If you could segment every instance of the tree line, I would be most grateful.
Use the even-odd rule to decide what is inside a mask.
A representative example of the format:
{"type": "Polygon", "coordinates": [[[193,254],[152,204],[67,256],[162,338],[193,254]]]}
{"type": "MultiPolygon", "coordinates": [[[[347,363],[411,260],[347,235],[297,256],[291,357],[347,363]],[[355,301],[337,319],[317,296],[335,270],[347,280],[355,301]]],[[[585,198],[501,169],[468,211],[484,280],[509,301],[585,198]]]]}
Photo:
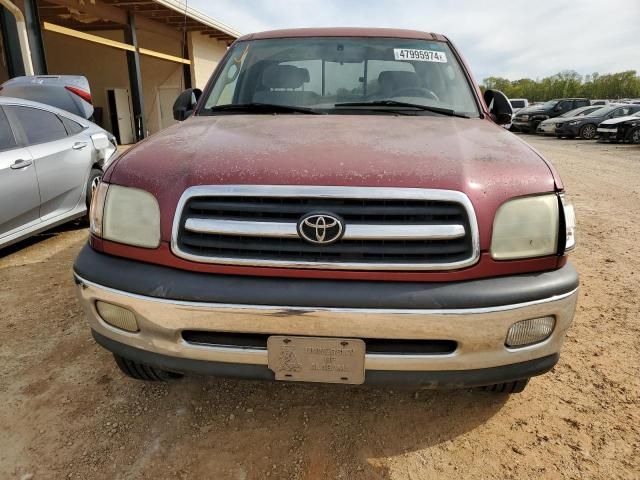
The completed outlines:
{"type": "Polygon", "coordinates": [[[481,89],[496,89],[502,91],[508,98],[525,98],[531,101],[544,101],[555,98],[578,97],[585,97],[591,99],[607,99],[640,98],[640,77],[635,70],[603,75],[596,73],[583,76],[575,71],[564,71],[541,80],[521,79],[513,81],[508,79],[497,77],[490,77],[483,80],[481,89]]]}

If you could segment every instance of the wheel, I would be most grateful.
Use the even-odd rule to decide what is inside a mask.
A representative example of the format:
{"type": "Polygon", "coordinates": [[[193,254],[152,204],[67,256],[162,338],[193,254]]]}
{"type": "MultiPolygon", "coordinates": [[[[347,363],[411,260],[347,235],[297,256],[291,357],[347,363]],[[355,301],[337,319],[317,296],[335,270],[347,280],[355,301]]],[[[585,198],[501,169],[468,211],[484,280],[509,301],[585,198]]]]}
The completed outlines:
{"type": "Polygon", "coordinates": [[[584,139],[590,140],[596,137],[597,129],[594,124],[587,124],[583,126],[582,126],[579,133],[580,137],[584,139]]]}
{"type": "Polygon", "coordinates": [[[628,137],[630,143],[636,144],[640,144],[640,127],[636,128],[635,128],[629,132],[628,137]]]}
{"type": "Polygon", "coordinates": [[[93,195],[95,192],[102,177],[103,172],[99,169],[93,168],[90,173],[88,180],[86,191],[86,203],[87,209],[89,209],[93,195]]]}
{"type": "Polygon", "coordinates": [[[165,371],[152,366],[127,359],[118,355],[114,354],[115,361],[121,371],[126,375],[136,380],[151,381],[167,381],[180,378],[184,375],[178,373],[165,371]]]}
{"type": "Polygon", "coordinates": [[[516,393],[520,393],[524,390],[530,380],[528,378],[526,379],[518,380],[514,381],[480,387],[480,390],[486,391],[494,393],[504,393],[509,394],[516,393]]]}

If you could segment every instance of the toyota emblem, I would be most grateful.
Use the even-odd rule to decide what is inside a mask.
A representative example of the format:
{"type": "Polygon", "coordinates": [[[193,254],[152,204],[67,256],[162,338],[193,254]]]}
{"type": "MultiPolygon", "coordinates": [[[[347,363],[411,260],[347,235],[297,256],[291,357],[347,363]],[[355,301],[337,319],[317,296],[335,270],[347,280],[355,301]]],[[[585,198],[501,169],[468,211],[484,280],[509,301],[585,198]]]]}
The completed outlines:
{"type": "Polygon", "coordinates": [[[344,221],[336,215],[325,213],[309,213],[300,219],[297,226],[298,233],[301,238],[310,243],[320,245],[329,245],[339,240],[342,236],[344,232],[344,221]]]}

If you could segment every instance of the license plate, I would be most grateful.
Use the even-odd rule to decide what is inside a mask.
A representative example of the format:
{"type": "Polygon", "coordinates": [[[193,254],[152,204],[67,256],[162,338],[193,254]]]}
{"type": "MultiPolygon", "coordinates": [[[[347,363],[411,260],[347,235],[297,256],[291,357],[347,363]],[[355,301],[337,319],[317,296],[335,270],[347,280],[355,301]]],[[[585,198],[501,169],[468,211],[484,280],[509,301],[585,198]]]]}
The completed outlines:
{"type": "Polygon", "coordinates": [[[270,336],[267,343],[268,353],[268,367],[275,372],[276,380],[310,382],[354,384],[364,384],[365,371],[364,367],[365,353],[365,342],[359,339],[283,336],[270,336]]]}

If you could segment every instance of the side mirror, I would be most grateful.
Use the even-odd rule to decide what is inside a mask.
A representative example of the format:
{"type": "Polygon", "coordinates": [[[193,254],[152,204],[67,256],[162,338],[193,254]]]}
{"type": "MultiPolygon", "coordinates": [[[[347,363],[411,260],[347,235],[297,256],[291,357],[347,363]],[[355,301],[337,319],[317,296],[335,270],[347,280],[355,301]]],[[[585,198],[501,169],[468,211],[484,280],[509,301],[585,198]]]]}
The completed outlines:
{"type": "Polygon", "coordinates": [[[187,89],[180,94],[174,103],[173,108],[173,116],[176,121],[185,121],[193,112],[202,93],[201,89],[187,89]]]}
{"type": "Polygon", "coordinates": [[[513,109],[508,99],[501,91],[495,90],[486,90],[484,94],[484,99],[489,109],[492,118],[498,125],[505,125],[511,123],[513,114],[513,109]]]}

